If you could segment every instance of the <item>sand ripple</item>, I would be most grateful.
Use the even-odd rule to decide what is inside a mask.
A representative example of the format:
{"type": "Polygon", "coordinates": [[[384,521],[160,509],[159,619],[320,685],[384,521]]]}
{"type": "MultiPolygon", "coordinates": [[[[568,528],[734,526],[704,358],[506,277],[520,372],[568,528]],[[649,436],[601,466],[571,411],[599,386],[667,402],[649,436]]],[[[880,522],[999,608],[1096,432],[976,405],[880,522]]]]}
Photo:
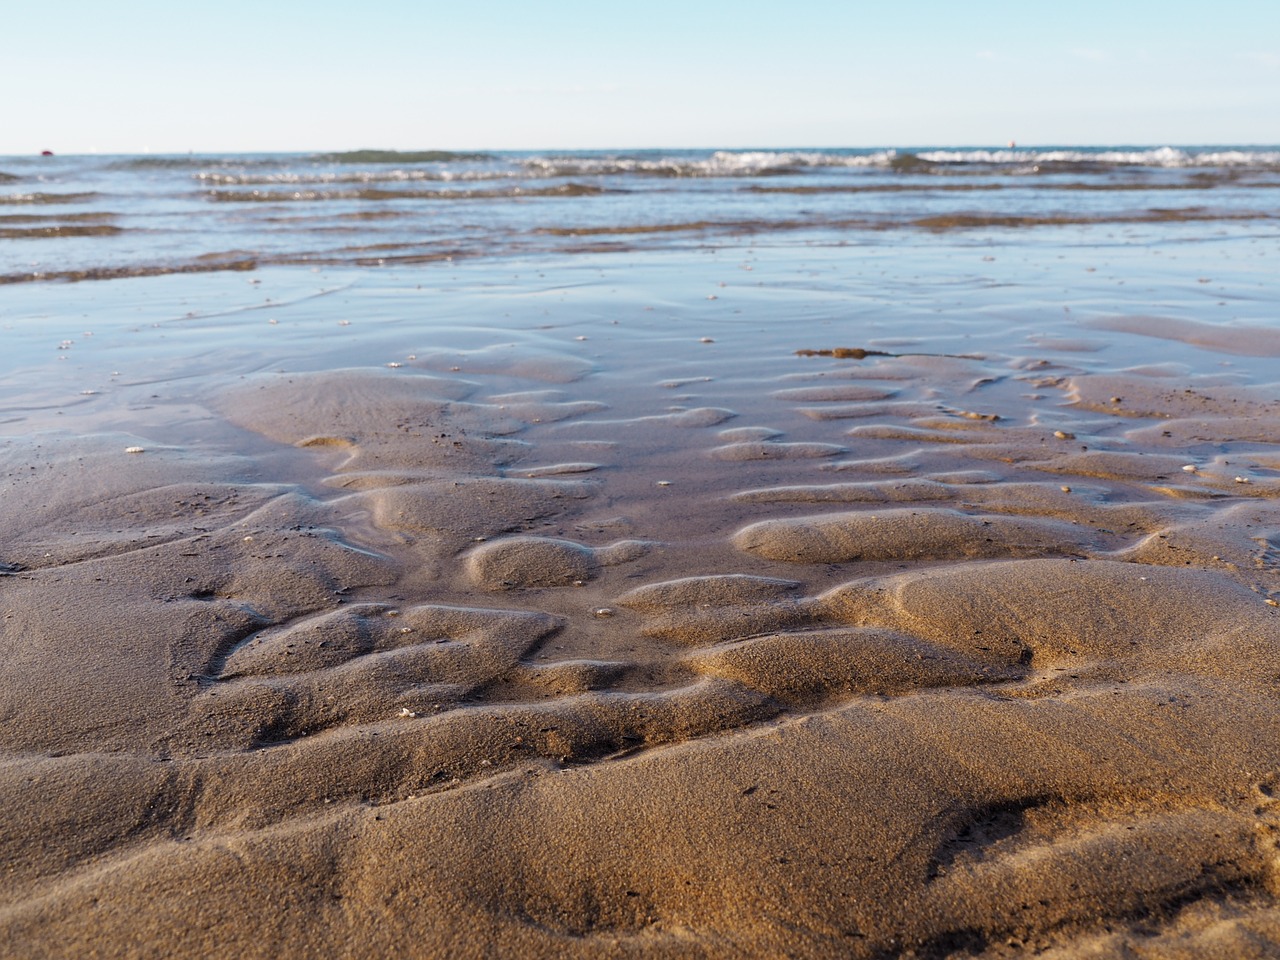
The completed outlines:
{"type": "Polygon", "coordinates": [[[756,360],[750,376],[703,376],[709,360],[649,355],[633,378],[608,379],[609,343],[590,361],[530,336],[528,343],[421,350],[402,366],[252,376],[212,401],[257,453],[209,457],[136,434],[49,435],[0,447],[9,497],[0,499],[1,720],[0,797],[8,814],[0,836],[0,939],[14,956],[229,952],[239,956],[914,956],[1117,955],[1140,950],[1267,956],[1280,941],[1277,668],[1280,651],[1280,458],[1270,447],[1275,391],[1161,367],[1100,372],[1032,357],[894,355],[756,360]]]}

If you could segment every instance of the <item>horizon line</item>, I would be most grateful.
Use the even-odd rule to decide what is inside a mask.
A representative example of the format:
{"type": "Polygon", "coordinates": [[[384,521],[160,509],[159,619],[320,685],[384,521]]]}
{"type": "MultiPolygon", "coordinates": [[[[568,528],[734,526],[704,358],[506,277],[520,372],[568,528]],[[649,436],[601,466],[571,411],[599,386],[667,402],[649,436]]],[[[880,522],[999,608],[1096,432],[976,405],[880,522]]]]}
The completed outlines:
{"type": "Polygon", "coordinates": [[[1063,148],[1078,149],[1133,149],[1280,148],[1280,142],[1228,142],[1224,141],[1186,142],[1161,141],[1139,142],[1020,142],[1015,140],[1004,143],[930,143],[853,145],[847,144],[727,145],[679,146],[670,145],[569,147],[557,146],[525,147],[403,147],[367,146],[348,148],[293,148],[177,149],[99,150],[95,149],[58,151],[47,148],[17,152],[0,152],[2,158],[109,156],[169,156],[278,154],[299,155],[336,155],[364,152],[399,153],[488,154],[549,152],[574,153],[714,151],[755,152],[843,150],[890,151],[911,151],[937,149],[1035,150],[1063,148]]]}

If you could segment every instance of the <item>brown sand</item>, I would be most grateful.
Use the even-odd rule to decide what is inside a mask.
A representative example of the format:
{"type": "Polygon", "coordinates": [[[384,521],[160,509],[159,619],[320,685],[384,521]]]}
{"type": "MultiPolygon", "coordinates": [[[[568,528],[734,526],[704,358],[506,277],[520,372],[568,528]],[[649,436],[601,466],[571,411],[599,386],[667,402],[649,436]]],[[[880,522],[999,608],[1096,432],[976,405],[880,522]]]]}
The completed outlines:
{"type": "MultiPolygon", "coordinates": [[[[563,335],[451,347],[419,342],[411,360],[214,381],[199,399],[220,453],[121,433],[37,433],[4,444],[1,724],[0,954],[16,957],[946,956],[1263,957],[1280,953],[1280,607],[1280,455],[1275,452],[1276,389],[1004,356],[795,358],[793,344],[761,338],[716,354],[687,335],[675,350],[658,322],[581,344],[563,335]]],[[[1162,331],[1197,343],[1207,332],[1187,325],[1162,331]]]]}

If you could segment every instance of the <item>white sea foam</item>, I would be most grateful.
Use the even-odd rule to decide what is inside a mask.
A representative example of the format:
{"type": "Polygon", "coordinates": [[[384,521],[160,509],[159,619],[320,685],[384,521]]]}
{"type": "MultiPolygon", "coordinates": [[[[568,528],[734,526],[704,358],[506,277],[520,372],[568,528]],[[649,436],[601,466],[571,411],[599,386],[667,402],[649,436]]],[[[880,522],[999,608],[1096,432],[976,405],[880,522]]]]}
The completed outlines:
{"type": "Polygon", "coordinates": [[[1051,150],[1019,149],[934,150],[917,153],[919,159],[941,164],[1033,165],[1051,163],[1082,163],[1104,165],[1134,165],[1169,168],[1223,166],[1272,166],[1280,164],[1280,151],[1270,150],[1255,151],[1238,149],[1217,151],[1211,150],[1190,151],[1167,146],[1138,150],[1104,150],[1098,151],[1062,149],[1051,150]]]}
{"type": "Polygon", "coordinates": [[[541,176],[642,175],[669,177],[715,177],[756,176],[809,167],[868,167],[885,165],[894,155],[893,150],[864,154],[831,153],[816,151],[716,151],[709,156],[693,157],[675,155],[647,157],[601,156],[592,157],[570,156],[531,157],[523,160],[526,170],[541,176]]]}
{"type": "Polygon", "coordinates": [[[343,164],[317,169],[266,171],[259,169],[205,169],[191,174],[196,181],[213,186],[260,185],[317,185],[355,183],[474,182],[497,180],[608,176],[629,176],[663,178],[725,178],[771,176],[821,169],[883,169],[905,164],[904,172],[909,172],[912,159],[947,167],[993,166],[1031,171],[1045,164],[1078,164],[1105,167],[1140,166],[1162,168],[1251,167],[1268,168],[1280,167],[1280,149],[1214,148],[1185,149],[1166,146],[1157,148],[1096,150],[1064,148],[961,149],[899,150],[744,150],[649,152],[641,154],[584,153],[492,156],[481,162],[459,161],[372,168],[343,164]]]}

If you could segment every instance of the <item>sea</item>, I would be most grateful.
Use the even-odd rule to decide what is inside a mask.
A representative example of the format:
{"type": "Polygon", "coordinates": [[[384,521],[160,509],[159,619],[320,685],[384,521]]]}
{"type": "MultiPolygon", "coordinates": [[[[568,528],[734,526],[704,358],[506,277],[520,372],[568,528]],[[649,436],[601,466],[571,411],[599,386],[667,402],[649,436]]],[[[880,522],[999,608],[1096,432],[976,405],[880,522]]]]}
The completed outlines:
{"type": "Polygon", "coordinates": [[[1280,146],[1222,146],[601,151],[456,153],[361,150],[340,153],[24,156],[0,157],[0,283],[72,281],[197,272],[244,271],[275,265],[378,267],[463,259],[691,248],[759,242],[774,245],[925,243],[945,232],[961,243],[1055,228],[1121,230],[1132,242],[1165,241],[1273,229],[1280,214],[1280,146]]]}

